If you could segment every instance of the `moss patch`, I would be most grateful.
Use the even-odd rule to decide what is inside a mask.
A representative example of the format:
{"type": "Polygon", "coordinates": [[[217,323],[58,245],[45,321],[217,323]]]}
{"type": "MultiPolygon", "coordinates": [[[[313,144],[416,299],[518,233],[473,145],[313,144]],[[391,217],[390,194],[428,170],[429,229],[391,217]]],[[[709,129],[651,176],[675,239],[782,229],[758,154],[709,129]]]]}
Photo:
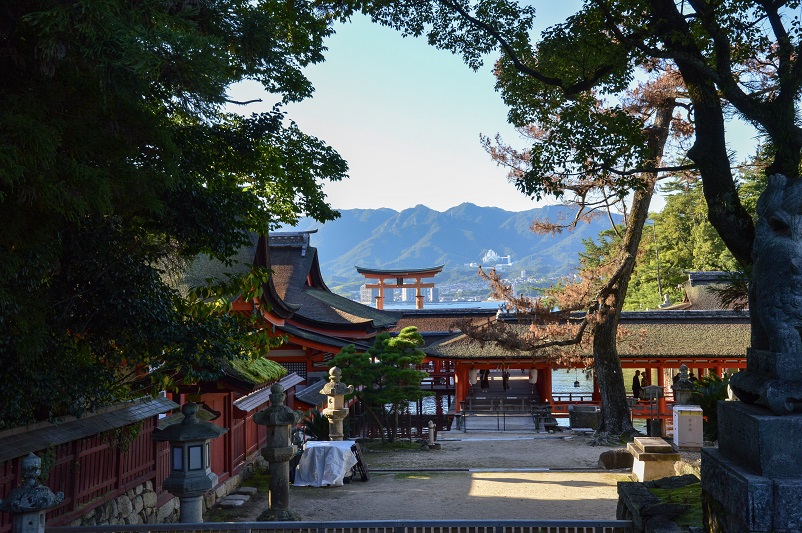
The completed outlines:
{"type": "Polygon", "coordinates": [[[683,526],[702,526],[703,522],[701,499],[701,495],[702,491],[700,483],[696,483],[673,489],[649,488],[648,490],[663,502],[681,504],[691,506],[688,510],[682,514],[674,518],[674,522],[678,525],[683,526]]]}
{"type": "Polygon", "coordinates": [[[229,372],[233,377],[236,377],[254,385],[262,384],[271,381],[277,380],[284,376],[287,372],[285,368],[279,364],[259,356],[256,360],[235,360],[230,363],[229,372]]]}

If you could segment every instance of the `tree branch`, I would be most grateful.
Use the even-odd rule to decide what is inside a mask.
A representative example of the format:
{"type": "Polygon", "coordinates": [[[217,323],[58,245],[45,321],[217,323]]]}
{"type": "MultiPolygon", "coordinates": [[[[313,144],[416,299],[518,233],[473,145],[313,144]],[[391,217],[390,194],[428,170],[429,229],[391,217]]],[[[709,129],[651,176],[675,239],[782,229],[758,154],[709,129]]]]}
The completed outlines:
{"type": "Polygon", "coordinates": [[[597,82],[614,70],[613,66],[609,65],[596,70],[590,78],[566,86],[564,79],[547,76],[539,71],[528,66],[522,61],[512,47],[496,29],[471,15],[459,5],[448,0],[440,0],[441,3],[457,12],[465,19],[491,36],[497,41],[513,64],[517,71],[548,85],[562,89],[565,95],[573,95],[593,88],[597,82]]]}

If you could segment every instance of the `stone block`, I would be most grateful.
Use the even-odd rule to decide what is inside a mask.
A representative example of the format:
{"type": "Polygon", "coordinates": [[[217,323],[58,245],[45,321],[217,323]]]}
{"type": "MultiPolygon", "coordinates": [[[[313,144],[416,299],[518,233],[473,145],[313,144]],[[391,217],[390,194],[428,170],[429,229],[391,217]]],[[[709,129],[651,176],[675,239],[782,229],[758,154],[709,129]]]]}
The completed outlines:
{"type": "Polygon", "coordinates": [[[255,495],[259,490],[255,487],[246,486],[242,486],[237,489],[236,493],[239,494],[255,495]]]}
{"type": "Polygon", "coordinates": [[[633,456],[626,448],[618,448],[620,449],[609,450],[600,454],[598,466],[605,469],[618,469],[631,468],[633,464],[633,456]]]}
{"type": "Polygon", "coordinates": [[[571,428],[587,428],[597,430],[599,426],[600,410],[598,406],[573,405],[569,405],[569,424],[571,428]]]}
{"type": "Polygon", "coordinates": [[[802,531],[802,508],[799,503],[802,502],[802,479],[795,479],[793,480],[784,479],[780,480],[774,480],[774,498],[773,527],[775,531],[802,531]]]}
{"type": "Polygon", "coordinates": [[[230,501],[237,500],[245,502],[250,500],[251,497],[249,495],[241,494],[232,494],[227,496],[222,500],[228,500],[230,501]]]}
{"type": "Polygon", "coordinates": [[[719,436],[719,449],[723,455],[732,459],[759,475],[771,478],[802,478],[802,463],[799,459],[802,455],[802,414],[795,413],[782,416],[773,415],[770,410],[756,405],[750,405],[743,402],[720,402],[718,412],[719,436]]]}
{"type": "Polygon", "coordinates": [[[703,493],[715,500],[733,520],[727,520],[728,523],[738,524],[739,527],[731,526],[734,530],[757,531],[772,531],[772,514],[774,507],[774,489],[772,481],[765,477],[756,475],[724,456],[720,450],[706,448],[702,450],[701,482],[703,493]]]}
{"type": "Polygon", "coordinates": [[[177,498],[173,498],[160,507],[157,511],[156,518],[157,523],[163,523],[167,521],[167,518],[171,516],[175,510],[175,502],[177,502],[177,498]]]}
{"type": "Polygon", "coordinates": [[[118,501],[119,515],[123,517],[129,516],[133,511],[133,505],[131,499],[126,495],[121,495],[118,501]]]}
{"type": "Polygon", "coordinates": [[[219,507],[224,508],[234,508],[241,507],[245,502],[244,500],[234,499],[229,499],[228,497],[221,500],[218,504],[219,507]]]}
{"type": "Polygon", "coordinates": [[[663,439],[659,437],[635,437],[633,443],[638,449],[645,453],[673,453],[674,451],[673,447],[663,439]]]}
{"type": "Polygon", "coordinates": [[[136,496],[132,501],[133,506],[135,514],[136,513],[140,513],[144,508],[144,504],[143,499],[141,496],[136,496]]]}
{"type": "Polygon", "coordinates": [[[142,497],[145,509],[155,509],[157,502],[157,496],[155,492],[151,491],[148,491],[143,493],[142,497]]]}
{"type": "Polygon", "coordinates": [[[636,437],[632,443],[628,443],[627,448],[633,457],[632,474],[640,482],[658,479],[675,475],[674,463],[681,459],[679,454],[674,451],[672,446],[662,439],[654,437],[636,437]]]}
{"type": "Polygon", "coordinates": [[[208,509],[212,508],[215,504],[217,500],[216,495],[214,491],[208,491],[203,495],[204,503],[204,509],[208,509]]]}

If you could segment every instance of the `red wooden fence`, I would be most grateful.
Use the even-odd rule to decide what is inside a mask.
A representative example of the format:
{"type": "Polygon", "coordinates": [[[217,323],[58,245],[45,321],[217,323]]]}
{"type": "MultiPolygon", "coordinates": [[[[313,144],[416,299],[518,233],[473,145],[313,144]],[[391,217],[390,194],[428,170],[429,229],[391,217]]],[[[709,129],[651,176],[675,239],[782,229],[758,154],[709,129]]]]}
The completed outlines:
{"type": "MultiPolygon", "coordinates": [[[[62,503],[47,513],[47,524],[53,526],[64,525],[105,503],[150,480],[158,497],[157,506],[166,503],[173,496],[162,489],[162,483],[169,475],[169,443],[155,442],[151,438],[157,422],[155,416],[142,421],[142,427],[136,439],[124,450],[105,440],[100,434],[58,445],[49,450],[37,450],[38,455],[53,457],[55,461],[45,484],[55,492],[63,492],[65,497],[62,503]]],[[[245,465],[267,443],[266,428],[253,423],[254,410],[243,419],[231,420],[229,432],[212,442],[212,456],[222,457],[221,465],[213,469],[223,480],[240,472],[245,465]]],[[[0,499],[6,498],[9,492],[20,483],[20,457],[0,463],[0,499]]],[[[11,532],[12,516],[8,513],[0,513],[0,533],[11,532]]]]}

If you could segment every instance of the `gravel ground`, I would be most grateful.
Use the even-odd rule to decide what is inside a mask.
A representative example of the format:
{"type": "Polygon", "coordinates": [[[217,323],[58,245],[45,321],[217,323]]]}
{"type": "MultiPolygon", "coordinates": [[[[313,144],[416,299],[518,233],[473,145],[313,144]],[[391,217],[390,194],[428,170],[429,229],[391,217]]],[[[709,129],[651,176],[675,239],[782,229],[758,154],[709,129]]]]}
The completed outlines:
{"type": "MultiPolygon", "coordinates": [[[[455,433],[444,432],[439,436],[440,450],[365,451],[364,458],[370,471],[370,480],[365,483],[357,480],[340,487],[290,487],[290,507],[305,520],[436,519],[614,519],[617,503],[616,482],[629,479],[628,472],[605,472],[597,469],[598,456],[610,447],[590,446],[590,437],[555,434],[455,433]]],[[[267,507],[267,496],[261,492],[240,509],[228,512],[227,520],[244,521],[256,520],[267,507]]]]}

